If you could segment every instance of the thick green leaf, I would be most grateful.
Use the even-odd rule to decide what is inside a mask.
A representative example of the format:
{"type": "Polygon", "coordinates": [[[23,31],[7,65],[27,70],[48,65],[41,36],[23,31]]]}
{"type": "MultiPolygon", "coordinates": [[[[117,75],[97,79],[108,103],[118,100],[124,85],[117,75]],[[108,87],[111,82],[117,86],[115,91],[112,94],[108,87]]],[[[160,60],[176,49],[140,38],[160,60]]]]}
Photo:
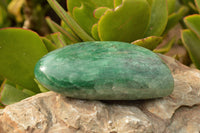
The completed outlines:
{"type": "Polygon", "coordinates": [[[72,31],[78,35],[83,41],[94,41],[94,39],[84,31],[72,17],[60,6],[56,0],[46,0],[48,1],[50,5],[61,19],[70,27],[72,31]]]}
{"type": "Polygon", "coordinates": [[[67,31],[63,28],[57,24],[48,17],[46,17],[46,20],[49,26],[53,32],[58,32],[62,33],[63,36],[65,36],[69,43],[70,45],[70,41],[72,43],[76,43],[82,41],[80,39],[69,32],[67,31]]]}
{"type": "Polygon", "coordinates": [[[93,14],[95,18],[99,19],[106,11],[107,10],[111,8],[105,7],[100,7],[96,9],[95,9],[93,14]]]}
{"type": "Polygon", "coordinates": [[[50,34],[45,37],[50,40],[56,47],[56,48],[60,48],[70,44],[72,44],[72,42],[62,34],[60,32],[57,32],[50,34]]]}
{"type": "Polygon", "coordinates": [[[167,45],[166,43],[163,47],[153,50],[153,52],[165,54],[163,53],[166,53],[171,49],[175,42],[176,38],[177,37],[173,37],[168,43],[167,41],[167,45]]]}
{"type": "MultiPolygon", "coordinates": [[[[80,6],[85,5],[89,8],[91,9],[85,9],[91,11],[93,14],[94,9],[98,8],[99,7],[107,7],[114,8],[114,6],[113,1],[115,0],[75,0],[77,1],[71,0],[67,0],[67,4],[68,10],[72,15],[72,13],[75,7],[82,7],[80,6]]],[[[117,0],[115,1],[119,1],[121,0],[117,0]]]]}
{"type": "Polygon", "coordinates": [[[5,105],[9,105],[20,101],[26,98],[32,96],[30,95],[29,95],[23,92],[23,90],[17,89],[13,84],[8,81],[7,81],[0,87],[2,87],[1,96],[0,94],[0,99],[1,103],[3,103],[5,105]]]}
{"type": "Polygon", "coordinates": [[[65,40],[63,38],[62,34],[60,32],[56,32],[56,33],[51,34],[46,37],[49,39],[55,44],[57,48],[60,48],[66,46],[65,40]]]}
{"type": "Polygon", "coordinates": [[[137,40],[131,43],[133,44],[144,47],[151,50],[155,49],[160,43],[162,41],[162,37],[152,36],[149,37],[137,40]]]}
{"type": "Polygon", "coordinates": [[[151,11],[151,16],[149,24],[144,36],[146,37],[151,36],[160,36],[163,32],[164,31],[167,24],[168,18],[167,1],[165,0],[152,0],[151,11]]]}
{"type": "Polygon", "coordinates": [[[49,53],[50,52],[54,50],[57,49],[56,45],[53,44],[50,40],[45,37],[41,37],[42,40],[46,47],[49,53]]]}
{"type": "Polygon", "coordinates": [[[184,18],[185,25],[186,24],[192,31],[196,33],[199,38],[200,36],[200,15],[191,15],[184,18]]]}
{"type": "Polygon", "coordinates": [[[200,69],[200,51],[199,53],[200,47],[200,38],[198,38],[198,37],[195,33],[190,30],[183,30],[181,36],[181,40],[182,38],[183,43],[187,50],[191,59],[197,68],[200,69]]]}
{"type": "Polygon", "coordinates": [[[10,85],[15,86],[15,88],[16,88],[31,96],[38,94],[34,92],[26,89],[18,85],[14,84],[11,82],[7,80],[6,81],[7,83],[8,81],[10,85]]]}
{"type": "Polygon", "coordinates": [[[62,19],[61,21],[61,25],[60,23],[61,27],[62,27],[67,31],[73,35],[79,38],[79,40],[81,40],[70,28],[62,19]]]}
{"type": "Polygon", "coordinates": [[[114,8],[115,8],[121,5],[122,4],[122,0],[114,0],[114,8]]]}
{"type": "Polygon", "coordinates": [[[26,89],[22,89],[22,92],[30,96],[36,95],[37,94],[31,91],[26,89]]]}
{"type": "Polygon", "coordinates": [[[80,26],[90,35],[91,35],[92,26],[98,22],[98,19],[94,17],[94,10],[100,7],[106,7],[111,8],[113,9],[114,7],[113,0],[67,0],[67,2],[68,10],[73,17],[80,26]]]}
{"type": "Polygon", "coordinates": [[[167,0],[168,10],[168,15],[172,14],[175,10],[176,1],[178,0],[167,0]]]}
{"type": "Polygon", "coordinates": [[[150,14],[150,8],[148,2],[145,0],[124,0],[122,6],[120,6],[115,10],[107,10],[107,11],[101,18],[98,24],[98,28],[99,36],[102,41],[118,41],[131,42],[138,39],[143,38],[145,30],[146,30],[149,20],[150,14]]]}
{"type": "Polygon", "coordinates": [[[49,90],[42,85],[35,79],[34,78],[35,82],[38,84],[38,88],[39,87],[41,92],[48,92],[49,90]]]}
{"type": "Polygon", "coordinates": [[[98,33],[98,25],[96,24],[94,24],[92,28],[92,31],[91,32],[94,39],[98,41],[100,40],[98,33]]]}
{"type": "Polygon", "coordinates": [[[164,35],[166,33],[180,21],[182,17],[186,15],[186,14],[189,10],[186,6],[182,6],[178,11],[177,13],[171,13],[173,14],[169,15],[168,20],[168,22],[164,32],[164,35]]]}
{"type": "Polygon", "coordinates": [[[200,14],[200,0],[195,0],[195,2],[197,9],[199,12],[200,14]]]}
{"type": "Polygon", "coordinates": [[[38,35],[36,33],[29,30],[22,29],[18,28],[7,28],[9,29],[4,29],[0,30],[0,65],[0,75],[1,75],[16,84],[18,84],[23,87],[35,92],[39,92],[39,89],[33,79],[34,79],[34,67],[36,63],[40,58],[46,54],[47,54],[47,50],[44,45],[42,41],[38,35]]]}

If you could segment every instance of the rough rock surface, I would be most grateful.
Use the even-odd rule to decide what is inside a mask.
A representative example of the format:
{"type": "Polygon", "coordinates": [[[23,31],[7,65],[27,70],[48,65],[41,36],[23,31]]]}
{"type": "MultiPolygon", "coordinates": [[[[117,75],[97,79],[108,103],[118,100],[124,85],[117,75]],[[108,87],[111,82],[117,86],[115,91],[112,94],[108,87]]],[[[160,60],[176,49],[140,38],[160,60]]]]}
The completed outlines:
{"type": "Polygon", "coordinates": [[[200,71],[195,69],[189,68],[181,64],[175,60],[169,57],[161,56],[170,68],[173,74],[175,82],[175,87],[173,93],[169,96],[162,98],[150,100],[130,101],[90,101],[67,98],[53,92],[42,93],[24,100],[18,103],[11,105],[0,111],[0,133],[49,133],[199,133],[200,129],[200,71]]]}

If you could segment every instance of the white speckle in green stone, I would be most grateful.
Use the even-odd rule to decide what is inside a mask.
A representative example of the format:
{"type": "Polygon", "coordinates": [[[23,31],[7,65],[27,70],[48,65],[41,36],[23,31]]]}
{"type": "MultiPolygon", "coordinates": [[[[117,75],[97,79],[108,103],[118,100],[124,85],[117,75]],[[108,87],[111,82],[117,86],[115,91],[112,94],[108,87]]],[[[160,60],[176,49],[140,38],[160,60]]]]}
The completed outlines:
{"type": "Polygon", "coordinates": [[[159,56],[147,49],[134,45],[128,43],[120,42],[109,41],[107,42],[85,42],[67,46],[63,48],[54,51],[50,53],[45,56],[36,64],[35,71],[35,76],[38,81],[44,86],[50,90],[60,93],[69,97],[77,98],[81,99],[104,100],[126,100],[147,99],[167,96],[172,92],[174,87],[174,83],[173,78],[169,69],[165,63],[159,58],[159,56]]]}

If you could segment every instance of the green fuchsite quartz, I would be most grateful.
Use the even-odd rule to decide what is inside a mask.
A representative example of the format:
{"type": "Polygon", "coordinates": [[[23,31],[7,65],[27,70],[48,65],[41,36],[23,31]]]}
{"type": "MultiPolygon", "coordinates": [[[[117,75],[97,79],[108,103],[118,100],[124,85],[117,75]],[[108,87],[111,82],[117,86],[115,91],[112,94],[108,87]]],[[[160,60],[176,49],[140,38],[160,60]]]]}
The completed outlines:
{"type": "Polygon", "coordinates": [[[42,85],[50,90],[57,92],[69,97],[77,98],[81,99],[104,100],[126,100],[147,99],[152,98],[163,97],[169,95],[173,90],[174,85],[174,81],[170,71],[166,64],[159,58],[159,56],[149,50],[142,47],[122,42],[107,41],[103,42],[87,42],[79,43],[67,46],[63,48],[58,49],[48,54],[38,61],[35,67],[35,77],[42,85]]]}

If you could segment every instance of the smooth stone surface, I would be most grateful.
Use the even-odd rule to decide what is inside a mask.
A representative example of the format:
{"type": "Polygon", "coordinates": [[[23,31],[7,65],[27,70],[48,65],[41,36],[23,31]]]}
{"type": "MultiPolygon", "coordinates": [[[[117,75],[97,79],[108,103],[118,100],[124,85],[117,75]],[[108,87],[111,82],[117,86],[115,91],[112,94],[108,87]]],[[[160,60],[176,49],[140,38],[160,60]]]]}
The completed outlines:
{"type": "Polygon", "coordinates": [[[64,47],[54,51],[50,53],[45,56],[36,64],[35,71],[35,76],[38,81],[47,88],[51,90],[65,95],[70,97],[82,99],[109,100],[127,100],[144,99],[161,97],[169,95],[172,91],[174,86],[173,76],[172,78],[171,72],[164,62],[154,53],[144,48],[134,45],[128,43],[118,42],[84,42],[64,47]]]}

